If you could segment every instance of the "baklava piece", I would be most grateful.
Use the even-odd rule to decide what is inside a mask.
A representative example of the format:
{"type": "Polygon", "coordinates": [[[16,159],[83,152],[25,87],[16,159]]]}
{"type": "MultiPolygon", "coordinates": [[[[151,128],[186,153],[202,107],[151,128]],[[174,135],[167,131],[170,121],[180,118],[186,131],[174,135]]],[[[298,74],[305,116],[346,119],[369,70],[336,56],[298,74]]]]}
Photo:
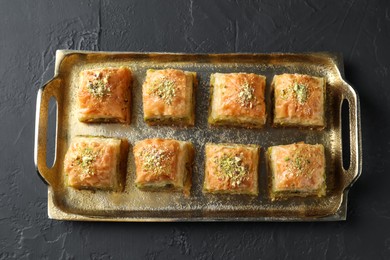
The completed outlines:
{"type": "Polygon", "coordinates": [[[295,143],[295,144],[275,146],[268,148],[267,154],[271,178],[270,194],[272,199],[295,196],[299,196],[303,197],[310,196],[324,196],[326,192],[326,184],[324,147],[320,144],[313,145],[302,143],[295,143]]]}
{"type": "Polygon", "coordinates": [[[217,144],[207,143],[205,150],[205,177],[203,191],[207,193],[247,194],[252,195],[258,195],[258,174],[259,160],[260,146],[254,145],[228,144],[217,144]]]}
{"type": "Polygon", "coordinates": [[[197,84],[196,73],[173,69],[157,70],[149,69],[147,72],[145,81],[143,85],[143,101],[144,121],[149,125],[166,125],[189,126],[193,126],[195,117],[194,110],[195,94],[194,90],[197,84]]]}
{"type": "Polygon", "coordinates": [[[115,138],[93,137],[76,137],[72,142],[65,156],[64,167],[64,172],[66,177],[67,185],[77,189],[83,189],[119,191],[123,190],[125,177],[128,149],[128,144],[126,140],[117,139],[115,138]]]}
{"type": "Polygon", "coordinates": [[[274,76],[271,86],[273,90],[274,100],[274,105],[273,109],[274,117],[273,121],[274,125],[287,126],[297,126],[323,128],[325,125],[325,117],[324,113],[326,86],[326,82],[324,78],[298,74],[283,74],[274,76]]]}
{"type": "Polygon", "coordinates": [[[211,98],[208,121],[210,125],[220,125],[258,128],[263,127],[266,121],[266,108],[264,98],[265,93],[266,77],[252,73],[248,74],[244,73],[230,73],[228,74],[216,73],[211,75],[210,79],[211,91],[211,98]]]}
{"type": "Polygon", "coordinates": [[[191,187],[191,175],[194,152],[192,143],[170,139],[146,139],[136,143],[134,147],[134,153],[136,168],[136,178],[135,183],[138,188],[142,190],[157,191],[165,190],[172,191],[181,191],[188,195],[191,187]]]}
{"type": "Polygon", "coordinates": [[[131,93],[131,86],[132,78],[131,71],[127,68],[121,67],[119,68],[109,68],[85,70],[80,73],[80,82],[78,92],[78,119],[82,122],[91,122],[130,123],[131,93]]]}

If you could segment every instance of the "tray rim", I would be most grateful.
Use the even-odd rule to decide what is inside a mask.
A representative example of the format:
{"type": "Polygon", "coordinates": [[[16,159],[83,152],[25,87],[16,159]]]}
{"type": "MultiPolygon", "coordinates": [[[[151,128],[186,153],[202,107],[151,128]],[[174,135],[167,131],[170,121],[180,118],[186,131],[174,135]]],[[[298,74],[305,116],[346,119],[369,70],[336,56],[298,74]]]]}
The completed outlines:
{"type": "MultiPolygon", "coordinates": [[[[325,221],[337,221],[346,220],[347,214],[347,203],[349,190],[361,175],[362,171],[362,146],[361,133],[360,110],[360,103],[357,91],[344,78],[344,65],[342,53],[325,51],[321,52],[280,52],[258,53],[253,52],[223,53],[186,53],[164,52],[133,52],[111,51],[62,50],[56,50],[54,77],[38,89],[36,112],[35,132],[34,161],[36,170],[39,176],[48,186],[48,215],[50,219],[62,220],[79,221],[120,222],[212,222],[221,221],[234,222],[238,221],[257,222],[302,222],[325,221]],[[305,217],[281,217],[277,216],[267,217],[223,217],[219,218],[213,217],[195,217],[183,218],[169,217],[165,218],[153,217],[140,218],[136,217],[106,217],[74,214],[63,211],[55,205],[53,189],[39,170],[38,159],[39,116],[40,102],[41,96],[46,86],[53,81],[58,79],[61,80],[59,69],[63,60],[68,56],[74,54],[122,55],[170,55],[179,57],[184,55],[189,56],[254,56],[269,56],[273,55],[288,56],[308,56],[325,57],[329,58],[334,62],[342,80],[354,95],[356,99],[357,122],[356,151],[356,172],[355,176],[348,185],[344,187],[340,204],[337,210],[332,214],[323,216],[305,217]]],[[[55,142],[57,147],[58,129],[56,129],[56,138],[55,142]]]]}

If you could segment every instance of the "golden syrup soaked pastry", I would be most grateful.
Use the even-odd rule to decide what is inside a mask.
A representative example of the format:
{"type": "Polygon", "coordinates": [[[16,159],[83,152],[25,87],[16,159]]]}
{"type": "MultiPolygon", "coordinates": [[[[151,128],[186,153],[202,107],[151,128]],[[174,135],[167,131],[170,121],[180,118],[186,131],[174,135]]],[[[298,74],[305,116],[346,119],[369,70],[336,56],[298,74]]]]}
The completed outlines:
{"type": "Polygon", "coordinates": [[[132,76],[130,70],[124,67],[118,68],[105,68],[81,71],[80,76],[80,81],[78,93],[78,106],[79,104],[78,115],[79,121],[84,122],[109,122],[130,123],[131,93],[131,88],[132,76]]]}
{"type": "Polygon", "coordinates": [[[273,81],[271,85],[273,90],[274,100],[274,117],[273,121],[274,125],[287,126],[320,127],[320,128],[325,126],[325,115],[324,111],[325,101],[325,93],[326,83],[324,78],[298,74],[283,74],[274,76],[273,81]]]}
{"type": "Polygon", "coordinates": [[[254,145],[228,144],[219,144],[207,143],[205,150],[205,176],[203,190],[206,193],[217,193],[240,194],[258,195],[258,174],[259,160],[260,146],[254,145]]]}
{"type": "Polygon", "coordinates": [[[118,191],[123,189],[126,170],[126,166],[128,149],[128,145],[127,141],[115,138],[93,137],[75,137],[72,141],[65,156],[64,167],[64,172],[66,177],[67,185],[77,189],[98,189],[118,191]]]}
{"type": "Polygon", "coordinates": [[[172,69],[157,70],[149,69],[147,72],[145,81],[142,88],[143,98],[144,121],[149,125],[167,125],[190,126],[194,125],[195,118],[194,107],[195,99],[196,73],[172,69]]]}
{"type": "Polygon", "coordinates": [[[325,161],[324,146],[320,144],[310,145],[312,144],[298,143],[287,145],[281,145],[268,148],[267,154],[271,177],[271,183],[270,192],[273,199],[280,197],[299,196],[305,197],[310,195],[321,196],[325,195],[326,191],[325,161]]]}
{"type": "Polygon", "coordinates": [[[210,125],[223,125],[228,126],[251,127],[258,128],[264,126],[266,119],[266,108],[264,99],[266,80],[264,76],[254,74],[240,73],[230,73],[228,74],[216,73],[211,75],[210,79],[211,91],[211,98],[208,121],[210,125]]]}
{"type": "Polygon", "coordinates": [[[154,191],[163,190],[182,191],[188,195],[191,187],[191,175],[193,159],[193,147],[192,143],[170,139],[146,139],[136,143],[133,149],[136,167],[136,178],[135,183],[138,188],[142,190],[149,190],[154,191]]]}

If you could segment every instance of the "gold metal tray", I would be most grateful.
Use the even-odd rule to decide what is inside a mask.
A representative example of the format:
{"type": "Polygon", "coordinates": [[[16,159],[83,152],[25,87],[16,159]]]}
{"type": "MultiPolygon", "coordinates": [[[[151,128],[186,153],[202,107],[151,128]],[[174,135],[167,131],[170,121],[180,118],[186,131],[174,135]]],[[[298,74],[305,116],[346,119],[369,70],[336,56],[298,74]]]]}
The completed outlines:
{"type": "Polygon", "coordinates": [[[285,54],[280,53],[266,54],[200,54],[91,52],[58,50],[56,54],[55,77],[39,90],[37,100],[35,139],[35,162],[38,172],[48,184],[48,214],[50,218],[62,220],[97,221],[315,221],[346,220],[348,190],[361,173],[361,140],[359,99],[353,88],[342,79],[343,64],[341,55],[329,53],[285,54]],[[153,137],[170,138],[193,141],[196,152],[191,194],[188,198],[179,193],[147,192],[138,190],[134,184],[134,157],[129,152],[126,185],[124,192],[119,193],[100,191],[75,190],[64,185],[63,168],[64,156],[70,141],[75,135],[90,135],[127,138],[131,146],[135,141],[153,137]],[[272,145],[287,144],[300,141],[325,144],[326,152],[327,195],[323,197],[294,198],[278,201],[271,201],[268,191],[268,182],[265,158],[265,149],[272,145]],[[251,72],[267,76],[266,98],[268,117],[266,126],[262,129],[218,128],[210,128],[207,123],[209,92],[209,75],[216,72],[251,72]],[[128,66],[133,72],[132,120],[130,125],[116,124],[86,124],[78,122],[76,117],[75,96],[80,70],[103,66],[128,66]],[[196,94],[196,118],[195,127],[190,128],[158,127],[149,127],[143,121],[141,86],[148,68],[175,68],[197,72],[199,83],[196,94]],[[273,75],[283,73],[301,73],[325,77],[327,82],[326,126],[325,130],[315,130],[291,128],[275,128],[271,126],[271,108],[270,85],[273,75]],[[243,195],[205,195],[201,192],[204,175],[204,147],[206,142],[229,142],[261,145],[259,180],[260,193],[256,198],[243,195]],[[53,96],[58,102],[55,160],[53,167],[49,168],[46,164],[47,129],[49,100],[53,96]],[[344,99],[349,103],[349,113],[350,165],[348,169],[343,168],[342,159],[341,106],[344,99]]]}

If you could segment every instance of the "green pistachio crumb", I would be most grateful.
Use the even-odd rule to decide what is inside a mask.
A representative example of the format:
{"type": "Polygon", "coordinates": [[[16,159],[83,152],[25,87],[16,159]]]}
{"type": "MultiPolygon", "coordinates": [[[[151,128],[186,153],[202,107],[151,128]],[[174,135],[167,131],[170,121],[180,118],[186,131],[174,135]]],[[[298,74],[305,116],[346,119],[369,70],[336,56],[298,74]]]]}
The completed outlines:
{"type": "Polygon", "coordinates": [[[171,153],[165,150],[152,147],[153,148],[147,148],[142,151],[140,155],[141,156],[143,157],[143,169],[148,172],[150,172],[157,175],[165,174],[169,173],[169,164],[166,163],[166,161],[171,160],[171,153]]]}
{"type": "Polygon", "coordinates": [[[171,105],[174,97],[175,97],[176,93],[175,82],[172,80],[168,79],[164,77],[157,83],[156,83],[152,86],[150,90],[153,95],[158,97],[163,100],[166,104],[171,105]]]}
{"type": "Polygon", "coordinates": [[[293,173],[298,176],[299,175],[305,174],[310,163],[310,160],[305,158],[306,156],[303,155],[299,152],[292,157],[294,158],[288,158],[287,156],[284,161],[288,163],[287,169],[292,173],[293,173]],[[286,160],[287,158],[289,159],[287,160],[286,160]]]}
{"type": "Polygon", "coordinates": [[[254,93],[254,88],[247,82],[244,83],[244,84],[240,86],[240,91],[238,95],[240,104],[243,107],[247,107],[252,108],[254,104],[255,98],[256,100],[254,93]]]}
{"type": "Polygon", "coordinates": [[[216,162],[218,166],[218,172],[223,178],[228,179],[233,187],[235,187],[241,184],[242,182],[246,178],[249,171],[249,167],[248,166],[243,164],[243,159],[241,155],[231,156],[225,154],[221,157],[220,158],[216,157],[216,162]]]}
{"type": "Polygon", "coordinates": [[[298,101],[298,103],[302,104],[306,102],[308,98],[308,86],[305,84],[299,83],[295,83],[293,89],[293,90],[298,101]]]}
{"type": "Polygon", "coordinates": [[[101,73],[97,73],[99,74],[95,74],[94,79],[91,81],[87,83],[87,88],[90,93],[95,97],[102,98],[111,94],[111,90],[108,86],[109,75],[107,75],[103,77],[101,73]]]}
{"type": "Polygon", "coordinates": [[[93,151],[91,148],[87,147],[86,148],[80,149],[77,156],[74,160],[76,164],[80,166],[82,170],[80,177],[82,179],[92,176],[96,174],[94,167],[93,169],[93,164],[96,160],[98,155],[98,153],[93,151]]]}

